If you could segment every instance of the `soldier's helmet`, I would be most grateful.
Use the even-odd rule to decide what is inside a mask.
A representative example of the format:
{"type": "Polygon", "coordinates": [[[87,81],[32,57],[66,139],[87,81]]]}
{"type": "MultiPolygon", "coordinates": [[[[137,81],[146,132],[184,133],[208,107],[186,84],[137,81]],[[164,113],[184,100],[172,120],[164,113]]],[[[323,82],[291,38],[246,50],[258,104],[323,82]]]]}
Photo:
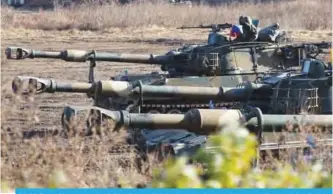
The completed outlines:
{"type": "Polygon", "coordinates": [[[241,25],[245,23],[252,24],[252,18],[248,16],[240,16],[239,19],[239,24],[241,25]]]}

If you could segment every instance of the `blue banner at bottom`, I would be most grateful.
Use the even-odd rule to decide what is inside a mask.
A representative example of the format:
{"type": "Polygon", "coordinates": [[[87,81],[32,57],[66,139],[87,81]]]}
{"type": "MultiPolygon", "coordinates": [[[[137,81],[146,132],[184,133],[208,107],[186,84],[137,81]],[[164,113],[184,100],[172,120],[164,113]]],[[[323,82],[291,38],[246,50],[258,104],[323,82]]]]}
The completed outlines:
{"type": "Polygon", "coordinates": [[[282,194],[280,193],[287,194],[332,194],[332,188],[322,189],[117,189],[119,188],[111,189],[26,189],[20,188],[16,190],[16,194],[83,194],[87,193],[92,194],[192,194],[196,193],[201,194],[212,194],[217,192],[227,194],[237,194],[241,193],[252,194],[282,194]]]}

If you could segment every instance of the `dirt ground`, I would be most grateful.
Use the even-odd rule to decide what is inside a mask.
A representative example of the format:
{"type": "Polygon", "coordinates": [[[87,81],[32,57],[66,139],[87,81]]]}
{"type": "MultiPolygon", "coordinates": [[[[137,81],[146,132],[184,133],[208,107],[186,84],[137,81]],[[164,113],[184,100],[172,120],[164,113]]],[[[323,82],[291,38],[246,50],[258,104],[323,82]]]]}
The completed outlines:
{"type": "MultiPolygon", "coordinates": [[[[76,49],[116,52],[135,53],[151,53],[162,54],[173,48],[177,48],[183,44],[192,42],[199,43],[205,43],[208,34],[206,30],[182,30],[159,28],[145,29],[112,29],[99,32],[63,31],[28,31],[23,29],[3,30],[1,34],[1,85],[2,89],[1,106],[2,131],[25,130],[50,130],[60,128],[60,118],[63,106],[70,104],[73,105],[85,105],[92,102],[83,94],[66,94],[62,93],[48,94],[43,94],[35,97],[30,102],[20,103],[18,98],[12,95],[11,87],[11,83],[14,77],[20,75],[33,76],[43,78],[51,78],[57,80],[70,81],[68,80],[87,82],[88,78],[88,64],[80,63],[70,63],[59,60],[39,59],[28,59],[20,61],[10,60],[4,59],[4,50],[9,46],[16,46],[40,50],[53,50],[76,49]]],[[[128,69],[129,73],[145,73],[153,71],[159,71],[159,67],[147,65],[114,63],[98,62],[96,70],[96,79],[109,79],[109,77],[119,74],[124,69],[128,69]]],[[[290,32],[296,40],[311,41],[331,41],[332,37],[332,32],[327,31],[315,32],[297,31],[295,32],[290,32]]]]}

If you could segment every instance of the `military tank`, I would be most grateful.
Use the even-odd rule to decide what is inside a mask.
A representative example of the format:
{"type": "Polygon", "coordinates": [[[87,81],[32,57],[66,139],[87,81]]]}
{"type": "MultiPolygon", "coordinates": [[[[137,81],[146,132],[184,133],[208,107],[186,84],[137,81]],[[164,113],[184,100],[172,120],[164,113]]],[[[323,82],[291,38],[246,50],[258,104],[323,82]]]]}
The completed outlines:
{"type": "Polygon", "coordinates": [[[240,66],[248,67],[253,67],[253,70],[258,70],[258,67],[263,67],[270,68],[279,66],[287,68],[299,65],[300,61],[305,58],[312,58],[311,54],[317,55],[323,52],[323,49],[330,49],[331,43],[324,42],[316,43],[289,44],[281,45],[264,42],[256,42],[216,43],[219,41],[214,41],[206,45],[188,45],[168,52],[164,55],[140,54],[113,53],[79,50],[51,51],[39,51],[15,47],[8,47],[5,52],[7,59],[13,59],[20,60],[28,58],[42,58],[61,59],[70,62],[85,62],[90,61],[91,67],[95,67],[97,61],[102,61],[126,63],[155,64],[161,65],[161,71],[167,71],[170,78],[186,76],[222,76],[233,74],[238,70],[240,66]]]}
{"type": "Polygon", "coordinates": [[[51,93],[56,92],[85,93],[94,98],[95,105],[108,110],[129,110],[133,112],[146,113],[156,110],[155,113],[167,112],[165,111],[171,103],[175,106],[171,113],[181,113],[196,107],[207,108],[217,108],[221,107],[230,108],[241,108],[247,106],[252,106],[259,107],[264,113],[275,114],[298,114],[302,111],[310,112],[316,114],[332,114],[332,101],[331,97],[332,89],[332,71],[330,67],[320,60],[316,59],[307,59],[302,62],[301,71],[285,71],[272,73],[267,75],[258,76],[256,82],[244,82],[234,87],[230,87],[222,86],[218,87],[186,86],[171,86],[166,83],[159,85],[149,85],[142,83],[142,81],[131,82],[125,81],[103,80],[92,83],[58,82],[58,81],[32,77],[19,76],[14,79],[13,84],[13,91],[16,93],[22,93],[22,83],[28,80],[32,85],[36,93],[51,93]],[[151,106],[157,104],[161,105],[155,107],[151,106]]]}
{"type": "MultiPolygon", "coordinates": [[[[211,28],[207,40],[207,44],[191,44],[175,49],[168,51],[165,55],[141,54],[111,53],[91,51],[73,50],[66,50],[61,52],[47,51],[39,51],[17,47],[8,47],[5,52],[8,59],[15,59],[20,60],[28,58],[45,58],[60,59],[71,62],[83,62],[90,61],[90,71],[92,73],[97,61],[121,62],[130,63],[155,64],[161,65],[161,71],[167,71],[167,78],[177,78],[185,76],[195,76],[197,77],[231,75],[235,73],[239,74],[239,68],[244,69],[248,69],[252,66],[252,71],[257,71],[259,67],[264,67],[265,70],[272,67],[276,68],[297,66],[302,59],[312,57],[311,54],[317,55],[322,52],[322,49],[326,49],[331,47],[331,43],[326,42],[297,44],[292,44],[290,40],[282,42],[281,40],[286,34],[280,31],[278,23],[272,25],[259,30],[257,39],[255,41],[245,42],[232,41],[229,37],[224,34],[218,33],[223,29],[231,28],[233,25],[228,23],[220,24],[202,25],[194,27],[189,27],[183,26],[178,29],[195,28],[211,28]]],[[[141,79],[141,76],[129,75],[125,77],[117,77],[120,79],[141,79]]],[[[259,20],[252,20],[253,25],[258,28],[259,20]]],[[[89,81],[93,82],[93,76],[89,73],[89,81]]]]}

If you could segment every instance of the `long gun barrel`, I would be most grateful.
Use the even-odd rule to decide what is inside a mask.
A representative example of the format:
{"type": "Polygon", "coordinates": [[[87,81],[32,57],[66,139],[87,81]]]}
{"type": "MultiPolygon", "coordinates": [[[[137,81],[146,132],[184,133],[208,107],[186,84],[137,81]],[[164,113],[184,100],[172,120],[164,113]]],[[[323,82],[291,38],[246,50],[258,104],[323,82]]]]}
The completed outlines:
{"type": "Polygon", "coordinates": [[[21,93],[25,94],[31,92],[36,93],[34,94],[46,93],[63,92],[78,93],[82,93],[93,94],[93,87],[92,89],[93,84],[89,83],[81,82],[60,82],[50,79],[43,79],[34,77],[26,76],[18,76],[13,80],[12,85],[12,89],[14,93],[21,93]],[[24,87],[24,81],[26,81],[27,79],[29,84],[27,88],[24,87]]]}
{"type": "Polygon", "coordinates": [[[197,28],[202,29],[208,28],[217,29],[222,29],[231,28],[232,26],[232,24],[226,23],[222,24],[213,24],[207,25],[191,26],[183,26],[176,29],[193,29],[197,28]]]}
{"type": "MultiPolygon", "coordinates": [[[[184,114],[138,114],[130,113],[127,111],[111,111],[99,108],[100,107],[90,107],[98,113],[97,115],[103,115],[103,118],[108,118],[113,120],[116,128],[122,127],[126,127],[146,129],[186,129],[197,134],[207,135],[213,133],[221,127],[225,126],[233,122],[239,122],[247,127],[256,126],[264,130],[272,130],[266,127],[272,126],[276,127],[285,126],[288,122],[292,124],[299,124],[305,121],[314,125],[332,127],[332,115],[270,115],[261,113],[260,109],[254,108],[249,114],[243,114],[240,110],[232,109],[227,110],[215,109],[193,109],[184,114]]],[[[65,123],[71,116],[75,115],[75,110],[70,107],[66,107],[64,111],[64,116],[62,122],[65,123]]]]}
{"type": "Polygon", "coordinates": [[[232,87],[198,87],[176,86],[158,86],[137,84],[137,85],[122,81],[113,81],[102,81],[96,82],[94,87],[95,91],[95,97],[102,96],[123,96],[121,97],[136,96],[153,97],[182,98],[187,100],[194,99],[196,100],[201,99],[211,99],[209,100],[217,99],[227,101],[240,101],[248,99],[254,90],[258,90],[267,91],[267,89],[270,89],[270,86],[262,84],[246,83],[242,86],[236,88],[232,87]]]}
{"type": "MultiPolygon", "coordinates": [[[[42,58],[61,59],[65,61],[72,62],[84,62],[92,60],[97,61],[119,62],[132,63],[155,64],[166,64],[174,62],[172,61],[186,60],[186,54],[182,55],[163,55],[141,54],[116,53],[79,50],[50,51],[41,51],[30,49],[15,47],[8,47],[5,52],[7,59],[15,59],[20,60],[28,58],[42,58]]],[[[323,52],[323,49],[330,49],[332,44],[328,42],[306,43],[299,44],[277,45],[269,45],[258,42],[258,45],[244,45],[243,48],[249,48],[254,47],[259,50],[274,49],[295,49],[304,48],[307,53],[314,53],[323,52]]],[[[229,44],[230,48],[237,49],[235,48],[241,49],[240,45],[236,44],[229,44]]]]}
{"type": "Polygon", "coordinates": [[[24,76],[18,76],[13,81],[13,92],[17,93],[22,90],[22,82],[29,79],[29,83],[33,83],[34,90],[36,94],[45,93],[63,92],[78,93],[88,93],[96,99],[100,97],[123,97],[137,99],[141,97],[181,98],[185,100],[212,100],[217,99],[225,101],[243,101],[248,99],[254,90],[267,91],[271,87],[268,85],[260,84],[256,84],[248,82],[239,87],[234,88],[232,87],[198,87],[176,86],[161,86],[143,85],[138,82],[138,84],[122,81],[113,81],[111,80],[94,82],[93,84],[82,82],[60,82],[50,79],[46,79],[24,76]]]}
{"type": "Polygon", "coordinates": [[[156,64],[163,64],[168,63],[173,60],[172,56],[145,54],[147,55],[139,54],[125,54],[101,52],[92,51],[76,50],[52,51],[40,51],[29,49],[14,47],[8,47],[5,52],[7,59],[15,59],[20,60],[28,58],[40,58],[61,59],[70,62],[84,62],[92,60],[99,61],[120,62],[133,63],[156,64]]]}

